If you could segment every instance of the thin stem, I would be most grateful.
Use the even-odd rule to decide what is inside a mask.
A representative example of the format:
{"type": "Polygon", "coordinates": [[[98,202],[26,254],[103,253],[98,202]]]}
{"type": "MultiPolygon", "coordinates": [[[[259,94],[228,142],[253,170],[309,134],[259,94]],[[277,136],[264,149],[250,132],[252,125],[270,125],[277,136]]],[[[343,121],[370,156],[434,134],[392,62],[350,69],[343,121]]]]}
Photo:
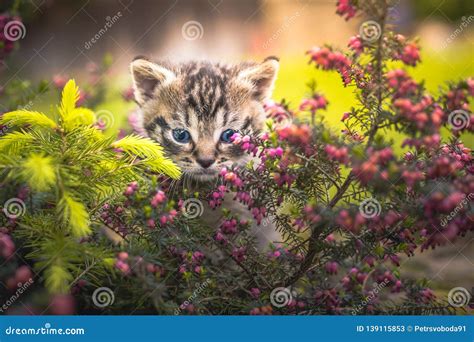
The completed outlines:
{"type": "MultiPolygon", "coordinates": [[[[375,54],[375,82],[377,86],[376,90],[377,106],[376,114],[373,120],[365,150],[366,151],[372,146],[374,139],[379,128],[379,117],[383,102],[382,86],[383,80],[383,43],[386,17],[387,13],[387,6],[385,5],[379,21],[381,29],[381,33],[377,43],[375,54]]],[[[311,267],[313,263],[313,260],[320,251],[316,248],[317,246],[316,241],[318,241],[321,230],[314,228],[309,241],[308,251],[298,271],[289,278],[285,283],[286,287],[290,286],[300,279],[311,267]]],[[[356,177],[353,171],[351,171],[344,182],[340,187],[334,196],[328,204],[328,208],[330,209],[334,208],[341,199],[356,177]]]]}

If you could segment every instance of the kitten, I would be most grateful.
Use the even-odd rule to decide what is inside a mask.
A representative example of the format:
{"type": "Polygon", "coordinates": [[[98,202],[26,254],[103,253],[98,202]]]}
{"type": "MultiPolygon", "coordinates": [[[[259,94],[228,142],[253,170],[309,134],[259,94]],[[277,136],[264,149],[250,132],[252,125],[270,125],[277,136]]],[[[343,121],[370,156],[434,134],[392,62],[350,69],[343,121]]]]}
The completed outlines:
{"type": "MultiPolygon", "coordinates": [[[[252,63],[246,62],[234,65],[214,64],[207,62],[194,62],[175,64],[169,62],[155,63],[140,57],[131,62],[131,69],[135,99],[140,108],[143,128],[148,136],[160,143],[173,161],[181,168],[184,177],[188,177],[200,183],[208,182],[216,179],[219,172],[223,167],[229,168],[233,165],[243,165],[249,160],[249,156],[243,152],[241,148],[232,144],[231,137],[236,132],[245,132],[249,134],[257,134],[263,129],[265,118],[263,107],[264,101],[270,98],[277,75],[279,63],[276,57],[268,57],[261,63],[252,63]]],[[[254,229],[261,247],[279,236],[274,228],[270,225],[254,229]]],[[[241,215],[249,216],[249,212],[240,204],[226,199],[223,206],[241,215]]],[[[206,209],[202,217],[207,223],[215,225],[219,223],[220,217],[206,209]]]]}

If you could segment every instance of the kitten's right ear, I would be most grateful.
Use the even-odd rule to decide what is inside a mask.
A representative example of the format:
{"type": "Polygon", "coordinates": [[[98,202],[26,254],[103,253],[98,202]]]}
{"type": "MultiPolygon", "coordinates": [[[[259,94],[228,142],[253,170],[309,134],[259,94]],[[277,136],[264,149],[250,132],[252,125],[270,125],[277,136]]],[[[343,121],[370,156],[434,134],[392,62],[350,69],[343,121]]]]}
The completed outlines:
{"type": "Polygon", "coordinates": [[[152,98],[158,86],[162,86],[171,83],[176,77],[174,72],[166,68],[141,57],[137,57],[131,64],[130,67],[133,81],[133,85],[135,98],[139,105],[143,105],[148,100],[152,98]]]}

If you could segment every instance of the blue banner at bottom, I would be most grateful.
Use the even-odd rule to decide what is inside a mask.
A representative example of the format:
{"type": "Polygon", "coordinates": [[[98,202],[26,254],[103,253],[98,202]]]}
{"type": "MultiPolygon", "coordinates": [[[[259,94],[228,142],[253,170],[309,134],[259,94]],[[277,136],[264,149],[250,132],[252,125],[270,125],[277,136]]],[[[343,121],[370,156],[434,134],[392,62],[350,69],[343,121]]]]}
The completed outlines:
{"type": "Polygon", "coordinates": [[[0,320],[0,342],[19,341],[83,341],[144,342],[148,341],[159,342],[203,341],[210,342],[263,342],[350,341],[399,341],[434,342],[439,341],[474,342],[474,316],[183,316],[19,316],[2,316],[0,320]]]}

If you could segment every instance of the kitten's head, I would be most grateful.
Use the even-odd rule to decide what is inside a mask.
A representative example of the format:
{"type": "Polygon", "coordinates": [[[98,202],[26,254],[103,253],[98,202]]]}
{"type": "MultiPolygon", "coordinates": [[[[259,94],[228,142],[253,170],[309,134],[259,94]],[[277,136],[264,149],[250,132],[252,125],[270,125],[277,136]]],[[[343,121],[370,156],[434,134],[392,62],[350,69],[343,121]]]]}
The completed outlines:
{"type": "Polygon", "coordinates": [[[165,63],[155,63],[143,58],[135,59],[131,65],[131,69],[136,100],[141,108],[144,128],[149,137],[158,141],[183,172],[198,180],[209,180],[215,177],[222,168],[245,163],[247,158],[240,147],[232,144],[230,138],[236,132],[257,133],[263,128],[265,117],[263,102],[270,97],[279,66],[278,59],[271,57],[260,63],[243,63],[236,65],[223,65],[204,62],[194,62],[179,64],[165,63]]]}

